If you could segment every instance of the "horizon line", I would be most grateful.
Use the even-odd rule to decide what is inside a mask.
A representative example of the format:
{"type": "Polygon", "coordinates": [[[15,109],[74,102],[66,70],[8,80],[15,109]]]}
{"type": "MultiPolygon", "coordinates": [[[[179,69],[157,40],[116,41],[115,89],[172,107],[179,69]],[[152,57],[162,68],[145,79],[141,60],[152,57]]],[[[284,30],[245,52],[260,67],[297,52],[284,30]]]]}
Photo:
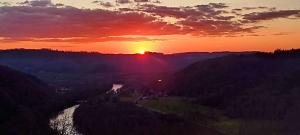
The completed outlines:
{"type": "MultiPolygon", "coordinates": [[[[99,51],[80,51],[64,50],[48,48],[31,49],[29,48],[13,48],[9,49],[0,49],[0,51],[18,51],[22,50],[29,51],[40,51],[44,50],[51,51],[61,52],[74,53],[88,53],[92,54],[93,53],[105,55],[141,55],[138,53],[103,53],[99,51]]],[[[295,50],[300,49],[300,48],[282,49],[278,48],[271,51],[261,51],[257,50],[239,51],[230,51],[226,50],[222,51],[192,51],[188,52],[188,51],[172,53],[167,53],[152,51],[145,51],[145,54],[156,54],[169,55],[176,54],[193,53],[252,53],[261,52],[268,53],[273,52],[277,50],[295,50]]]]}

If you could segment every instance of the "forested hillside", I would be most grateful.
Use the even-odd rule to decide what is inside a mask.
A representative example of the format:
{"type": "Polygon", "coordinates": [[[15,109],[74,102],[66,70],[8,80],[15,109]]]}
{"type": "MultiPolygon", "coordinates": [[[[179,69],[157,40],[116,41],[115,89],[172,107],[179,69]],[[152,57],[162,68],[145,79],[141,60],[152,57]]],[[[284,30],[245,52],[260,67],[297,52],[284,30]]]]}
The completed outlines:
{"type": "Polygon", "coordinates": [[[292,51],[277,51],[273,54],[265,53],[260,53],[245,55],[233,55],[204,61],[193,64],[175,75],[173,90],[173,94],[196,97],[200,104],[216,107],[227,110],[230,115],[237,117],[245,117],[249,118],[253,117],[270,118],[283,118],[289,109],[296,105],[300,96],[300,59],[299,50],[294,50],[292,51]]]}
{"type": "Polygon", "coordinates": [[[47,130],[48,126],[46,122],[48,121],[45,115],[52,101],[54,94],[50,87],[41,81],[32,76],[10,69],[6,67],[0,66],[0,120],[0,126],[1,134],[22,135],[36,134],[40,134],[45,133],[45,130],[47,130]]]}

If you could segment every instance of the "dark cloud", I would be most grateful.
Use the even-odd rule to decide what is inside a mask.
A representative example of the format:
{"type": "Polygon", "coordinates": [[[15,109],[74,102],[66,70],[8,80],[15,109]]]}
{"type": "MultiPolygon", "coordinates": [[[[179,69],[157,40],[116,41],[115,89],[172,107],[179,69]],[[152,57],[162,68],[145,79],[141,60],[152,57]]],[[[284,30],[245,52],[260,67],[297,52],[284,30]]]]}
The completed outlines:
{"type": "Polygon", "coordinates": [[[245,12],[247,13],[255,11],[257,12],[260,11],[260,12],[264,11],[264,12],[268,11],[268,12],[272,11],[276,11],[276,8],[274,7],[269,8],[271,7],[258,6],[260,7],[249,7],[235,8],[231,10],[231,14],[232,13],[238,16],[242,16],[244,12],[245,14],[245,12]]]}
{"type": "Polygon", "coordinates": [[[239,12],[244,10],[241,8],[234,8],[236,9],[232,9],[232,11],[238,11],[239,12]]]}
{"type": "Polygon", "coordinates": [[[150,0],[134,0],[134,2],[150,2],[150,0]]]}
{"type": "Polygon", "coordinates": [[[260,7],[244,7],[241,9],[246,10],[270,10],[275,8],[271,8],[263,6],[258,6],[260,7]]]}
{"type": "Polygon", "coordinates": [[[59,3],[55,4],[56,7],[64,7],[66,5],[59,3]]]}
{"type": "Polygon", "coordinates": [[[133,35],[165,35],[181,33],[180,27],[168,23],[163,21],[157,20],[157,18],[141,13],[134,12],[124,13],[117,11],[112,11],[99,9],[95,10],[85,9],[81,9],[70,7],[59,8],[55,7],[40,7],[18,6],[11,7],[0,7],[0,37],[4,37],[14,39],[46,38],[66,38],[83,37],[94,38],[114,36],[133,35]]]}
{"type": "Polygon", "coordinates": [[[243,24],[238,22],[223,20],[213,20],[195,19],[187,19],[182,21],[179,23],[186,27],[191,28],[191,29],[189,32],[190,34],[198,36],[213,36],[232,35],[246,33],[251,33],[255,32],[253,31],[262,27],[258,26],[248,26],[250,27],[243,26],[243,24]]]}
{"type": "Polygon", "coordinates": [[[30,6],[37,7],[54,6],[53,5],[53,3],[52,5],[51,0],[34,0],[30,1],[26,0],[26,1],[18,3],[18,4],[30,6]]]}
{"type": "Polygon", "coordinates": [[[241,9],[246,10],[255,10],[259,8],[257,7],[244,7],[241,9]]]}
{"type": "MultiPolygon", "coordinates": [[[[285,17],[299,16],[299,10],[268,11],[264,12],[256,12],[240,16],[230,14],[231,9],[224,3],[212,3],[204,5],[200,5],[183,7],[172,7],[150,4],[142,4],[133,8],[120,8],[116,10],[94,9],[83,9],[67,6],[54,4],[49,1],[25,1],[22,6],[4,6],[0,7],[0,38],[4,41],[14,41],[57,42],[97,42],[114,41],[153,40],[145,38],[130,38],[122,36],[135,35],[139,35],[143,36],[152,35],[183,35],[187,34],[197,36],[232,36],[240,34],[255,34],[254,31],[263,27],[250,23],[255,21],[266,20],[285,17]],[[166,17],[174,18],[173,22],[167,21],[166,17]]],[[[111,7],[110,3],[104,3],[101,1],[93,1],[106,7],[111,7]]],[[[123,4],[131,1],[128,0],[117,0],[123,4]]],[[[149,0],[138,0],[144,2],[149,0]]]]}
{"type": "MultiPolygon", "coordinates": [[[[124,4],[135,3],[133,2],[138,3],[144,3],[151,2],[151,0],[116,0],[116,3],[120,4],[124,4]]],[[[154,1],[154,2],[159,3],[161,2],[157,0],[158,1],[154,1]]]]}
{"type": "Polygon", "coordinates": [[[245,20],[251,21],[254,22],[265,20],[270,20],[280,18],[285,18],[294,17],[292,16],[296,17],[300,15],[300,10],[281,10],[275,11],[276,10],[272,11],[260,12],[255,12],[243,15],[245,20]]]}
{"type": "Polygon", "coordinates": [[[163,17],[169,17],[182,18],[186,18],[189,14],[185,13],[187,12],[182,11],[183,9],[179,7],[172,7],[162,6],[158,6],[150,4],[146,4],[144,5],[143,5],[137,10],[141,11],[153,14],[153,15],[157,15],[163,17]]]}
{"type": "Polygon", "coordinates": [[[160,4],[162,3],[160,0],[156,0],[151,3],[160,4]]]}
{"type": "Polygon", "coordinates": [[[139,8],[139,11],[146,12],[157,16],[164,17],[173,17],[181,20],[175,23],[175,24],[182,27],[182,31],[186,32],[193,35],[202,35],[206,36],[211,35],[217,35],[221,36],[224,35],[242,33],[247,32],[251,32],[259,28],[255,26],[250,26],[246,27],[240,22],[236,20],[236,16],[228,15],[224,15],[229,12],[225,10],[229,7],[223,3],[211,3],[206,5],[197,5],[193,7],[175,7],[159,6],[148,4],[144,5],[139,8]]]}
{"type": "Polygon", "coordinates": [[[116,0],[116,3],[119,4],[128,4],[132,2],[129,0],[116,0]]]}
{"type": "Polygon", "coordinates": [[[110,8],[115,6],[110,2],[97,1],[93,1],[92,3],[99,4],[101,6],[105,7],[106,8],[110,8]]]}
{"type": "Polygon", "coordinates": [[[10,6],[12,4],[8,2],[0,2],[0,7],[1,5],[4,6],[10,6]]]}
{"type": "Polygon", "coordinates": [[[223,10],[221,10],[226,8],[228,7],[224,4],[220,3],[211,3],[207,5],[199,5],[192,7],[175,7],[159,6],[150,4],[146,4],[140,7],[139,6],[139,11],[141,11],[154,14],[154,15],[158,15],[162,17],[170,17],[181,18],[194,17],[211,18],[215,16],[215,17],[219,17],[216,15],[220,15],[225,12],[227,11],[223,10]]]}
{"type": "Polygon", "coordinates": [[[91,43],[100,42],[117,41],[162,41],[166,39],[155,39],[144,37],[102,37],[96,38],[82,37],[78,37],[76,38],[5,38],[0,41],[3,42],[12,42],[23,41],[40,42],[60,42],[77,43],[91,43]]]}

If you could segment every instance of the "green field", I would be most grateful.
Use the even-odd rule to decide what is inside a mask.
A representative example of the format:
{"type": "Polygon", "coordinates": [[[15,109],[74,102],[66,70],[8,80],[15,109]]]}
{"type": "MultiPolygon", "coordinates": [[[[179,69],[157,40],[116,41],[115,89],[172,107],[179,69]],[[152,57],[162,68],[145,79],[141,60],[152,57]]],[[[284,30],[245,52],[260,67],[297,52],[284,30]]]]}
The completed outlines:
{"type": "Polygon", "coordinates": [[[194,123],[214,129],[215,129],[224,134],[233,135],[237,135],[239,132],[239,121],[237,120],[231,119],[223,115],[222,111],[198,105],[192,103],[192,99],[177,97],[164,97],[154,100],[144,100],[140,102],[139,101],[139,106],[144,107],[150,110],[166,114],[174,114],[194,123]]]}
{"type": "Polygon", "coordinates": [[[208,127],[216,130],[226,135],[264,135],[268,134],[273,135],[280,135],[285,134],[282,127],[281,122],[276,121],[264,120],[253,120],[235,119],[225,116],[221,110],[214,109],[192,103],[192,99],[179,97],[163,97],[161,98],[141,101],[138,105],[147,109],[165,114],[174,114],[199,125],[208,127]]]}

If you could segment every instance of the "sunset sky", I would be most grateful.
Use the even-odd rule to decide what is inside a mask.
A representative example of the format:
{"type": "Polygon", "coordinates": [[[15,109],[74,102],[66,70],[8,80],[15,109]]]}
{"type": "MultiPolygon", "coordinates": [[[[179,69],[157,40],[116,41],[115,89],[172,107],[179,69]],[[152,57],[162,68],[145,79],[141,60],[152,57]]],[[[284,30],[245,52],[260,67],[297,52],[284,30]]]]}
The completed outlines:
{"type": "Polygon", "coordinates": [[[29,1],[19,0],[0,0],[0,49],[25,48],[37,49],[42,48],[47,48],[72,51],[95,51],[105,53],[137,53],[143,51],[151,51],[167,53],[187,52],[222,51],[271,51],[275,49],[283,49],[300,48],[300,0],[159,0],[59,0],[33,0],[29,1]]]}

